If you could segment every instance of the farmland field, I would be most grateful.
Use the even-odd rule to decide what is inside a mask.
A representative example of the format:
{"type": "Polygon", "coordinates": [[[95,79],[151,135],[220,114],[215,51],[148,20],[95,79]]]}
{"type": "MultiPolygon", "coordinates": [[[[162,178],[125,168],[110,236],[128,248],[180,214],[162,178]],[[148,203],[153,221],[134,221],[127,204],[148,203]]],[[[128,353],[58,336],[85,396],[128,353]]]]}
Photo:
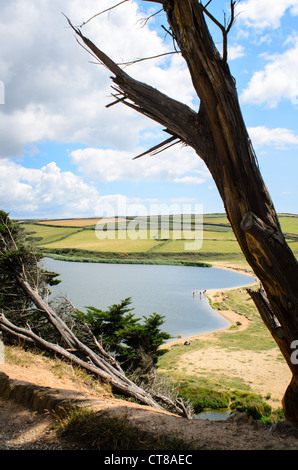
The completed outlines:
{"type": "MultiPolygon", "coordinates": [[[[247,267],[246,263],[227,218],[224,214],[204,214],[203,226],[196,226],[194,217],[180,229],[179,223],[181,219],[180,215],[165,217],[165,216],[129,218],[99,218],[52,220],[33,220],[20,222],[27,241],[34,244],[38,250],[48,255],[70,259],[74,258],[79,259],[98,261],[104,260],[134,262],[138,260],[163,263],[208,263],[212,264],[219,263],[230,264],[234,266],[247,267]],[[198,239],[198,243],[194,244],[194,236],[198,239]]],[[[280,214],[279,219],[283,232],[294,254],[298,256],[298,215],[280,214]]]]}

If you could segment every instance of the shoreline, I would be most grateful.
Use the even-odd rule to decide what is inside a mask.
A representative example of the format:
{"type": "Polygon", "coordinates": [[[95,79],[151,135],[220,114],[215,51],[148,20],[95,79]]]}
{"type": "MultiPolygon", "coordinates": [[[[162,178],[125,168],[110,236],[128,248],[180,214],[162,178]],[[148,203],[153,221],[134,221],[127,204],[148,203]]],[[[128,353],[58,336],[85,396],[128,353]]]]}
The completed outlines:
{"type": "MultiPolygon", "coordinates": [[[[203,263],[183,262],[171,262],[171,260],[167,263],[164,259],[162,263],[149,260],[133,260],[107,259],[89,259],[81,258],[79,261],[76,256],[72,256],[72,260],[64,258],[63,256],[47,253],[43,253],[44,258],[51,258],[58,261],[89,262],[106,264],[138,264],[159,265],[188,266],[212,268],[230,271],[252,277],[255,275],[250,268],[231,264],[231,265],[219,262],[203,263]]],[[[161,349],[175,345],[184,343],[186,341],[194,341],[203,337],[205,338],[219,331],[224,331],[230,328],[232,325],[241,320],[241,327],[239,330],[245,329],[249,323],[247,319],[231,310],[227,311],[219,311],[215,309],[210,305],[211,308],[231,324],[226,327],[203,333],[195,334],[186,338],[177,338],[169,341],[160,346],[161,349]]],[[[213,289],[208,289],[203,292],[203,294],[208,300],[212,302],[215,295],[218,297],[218,293],[223,293],[231,290],[248,288],[254,286],[256,286],[259,281],[257,279],[252,283],[234,287],[213,289]]]]}
{"type": "Polygon", "coordinates": [[[53,259],[57,261],[68,262],[87,263],[110,264],[122,264],[145,265],[157,265],[174,266],[197,267],[208,268],[215,267],[211,265],[213,264],[197,261],[199,262],[193,261],[177,260],[165,259],[167,260],[157,259],[148,259],[144,258],[134,259],[110,258],[90,258],[80,257],[65,255],[66,256],[47,253],[42,253],[43,258],[48,258],[53,259]]]}
{"type": "MultiPolygon", "coordinates": [[[[232,310],[217,310],[212,307],[216,312],[230,322],[229,326],[212,332],[195,335],[183,339],[177,338],[161,346],[162,349],[174,350],[173,346],[179,345],[179,350],[173,353],[178,355],[179,359],[174,373],[181,374],[185,377],[189,376],[202,377],[214,377],[217,383],[221,383],[221,374],[244,383],[250,390],[259,395],[274,409],[280,408],[284,394],[291,380],[292,374],[277,345],[270,349],[247,350],[221,347],[219,338],[216,333],[232,334],[243,333],[249,335],[244,331],[252,324],[252,320],[232,310]],[[194,343],[192,348],[183,345],[186,341],[194,343]],[[237,329],[227,333],[232,325],[237,325],[237,329]],[[199,346],[201,340],[204,347],[199,346]]],[[[221,294],[233,290],[244,290],[250,287],[258,288],[259,282],[232,288],[220,289],[211,289],[205,292],[206,297],[211,301],[221,302],[221,294]]]]}
{"type": "MultiPolygon", "coordinates": [[[[197,334],[186,338],[178,338],[173,340],[166,343],[161,346],[162,349],[178,344],[184,344],[185,341],[191,342],[200,339],[205,339],[209,336],[216,332],[228,330],[230,327],[238,322],[242,322],[238,330],[239,331],[245,330],[249,323],[248,319],[232,310],[220,311],[215,309],[210,305],[211,308],[221,316],[230,322],[228,326],[220,329],[204,333],[197,334]]],[[[216,295],[227,292],[232,290],[249,288],[257,285],[257,281],[252,283],[239,286],[220,289],[209,289],[205,291],[205,296],[211,303],[216,295]]]]}

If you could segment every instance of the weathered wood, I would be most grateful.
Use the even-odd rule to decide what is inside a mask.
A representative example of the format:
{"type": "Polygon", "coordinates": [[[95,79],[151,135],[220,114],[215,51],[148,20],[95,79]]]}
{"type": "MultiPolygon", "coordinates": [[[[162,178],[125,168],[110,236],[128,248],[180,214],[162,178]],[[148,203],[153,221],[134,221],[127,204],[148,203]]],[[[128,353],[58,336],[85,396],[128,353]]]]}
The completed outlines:
{"type": "Polygon", "coordinates": [[[26,341],[33,342],[37,347],[62,357],[86,370],[102,380],[102,381],[110,383],[114,391],[121,394],[132,397],[147,405],[160,409],[161,407],[151,396],[124,376],[120,377],[113,374],[112,375],[110,370],[106,370],[106,368],[97,366],[90,362],[85,361],[58,345],[48,342],[30,330],[25,328],[21,328],[16,326],[7,320],[3,314],[0,314],[0,325],[5,332],[19,339],[21,338],[26,341]]]}

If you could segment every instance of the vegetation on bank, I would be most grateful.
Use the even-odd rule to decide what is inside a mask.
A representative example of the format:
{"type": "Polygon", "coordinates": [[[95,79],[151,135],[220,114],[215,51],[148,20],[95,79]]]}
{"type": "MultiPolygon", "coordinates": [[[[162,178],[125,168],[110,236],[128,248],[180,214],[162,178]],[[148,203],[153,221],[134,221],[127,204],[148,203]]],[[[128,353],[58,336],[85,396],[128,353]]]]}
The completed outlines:
{"type": "Polygon", "coordinates": [[[134,253],[130,255],[120,256],[116,253],[107,253],[109,254],[101,253],[100,254],[90,251],[73,249],[65,250],[52,250],[49,254],[46,249],[43,249],[43,256],[62,261],[91,263],[114,264],[135,264],[158,265],[190,266],[201,267],[211,267],[212,264],[201,261],[192,260],[193,258],[192,254],[183,254],[183,259],[180,259],[180,256],[158,256],[151,254],[142,254],[137,258],[138,254],[134,253]]]}
{"type": "MultiPolygon", "coordinates": [[[[273,422],[284,419],[283,411],[280,407],[272,408],[268,401],[271,397],[270,389],[265,397],[255,393],[250,384],[245,381],[245,377],[240,378],[237,373],[226,375],[223,370],[214,371],[206,370],[204,363],[197,365],[197,375],[189,375],[180,369],[181,357],[186,354],[185,346],[181,344],[175,344],[158,360],[158,373],[170,380],[179,391],[179,395],[190,402],[196,414],[206,410],[224,410],[229,409],[233,411],[244,412],[256,419],[260,419],[265,422],[273,422]]],[[[260,351],[277,349],[276,344],[262,321],[252,300],[245,289],[235,289],[225,292],[223,296],[218,293],[218,300],[211,305],[219,311],[231,309],[249,320],[248,326],[240,331],[240,325],[233,325],[229,329],[212,333],[212,343],[203,337],[190,343],[186,348],[189,353],[199,350],[205,350],[208,356],[208,348],[220,348],[224,353],[230,351],[260,351]]]]}
{"type": "Polygon", "coordinates": [[[158,358],[166,352],[159,347],[166,341],[171,338],[170,334],[162,331],[160,327],[164,324],[164,317],[156,313],[147,316],[143,316],[142,320],[136,317],[131,306],[131,298],[126,298],[118,304],[111,305],[106,311],[93,307],[88,307],[86,312],[77,310],[71,315],[75,322],[73,328],[78,338],[82,340],[85,344],[89,345],[90,341],[90,331],[92,335],[91,338],[96,338],[101,344],[105,351],[112,351],[113,355],[124,370],[132,373],[138,372],[138,377],[146,377],[156,365],[158,358]]]}

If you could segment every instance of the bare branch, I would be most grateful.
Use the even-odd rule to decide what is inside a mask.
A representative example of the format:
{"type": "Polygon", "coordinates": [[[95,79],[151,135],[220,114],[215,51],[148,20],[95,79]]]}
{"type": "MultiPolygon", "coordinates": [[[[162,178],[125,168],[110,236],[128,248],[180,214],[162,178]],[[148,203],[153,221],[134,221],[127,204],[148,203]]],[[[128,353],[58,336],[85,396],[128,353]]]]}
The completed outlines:
{"type": "Polygon", "coordinates": [[[86,45],[94,54],[96,58],[108,68],[111,72],[115,73],[115,75],[121,75],[122,71],[116,63],[112,61],[109,57],[95,46],[89,39],[84,36],[78,28],[75,28],[67,17],[67,16],[62,13],[65,17],[67,20],[70,26],[75,32],[83,41],[86,45]]]}
{"type": "Polygon", "coordinates": [[[203,11],[208,17],[222,32],[223,34],[225,31],[225,27],[207,10],[207,6],[208,6],[210,2],[208,2],[206,6],[204,6],[200,3],[199,5],[200,7],[203,11]]]}
{"type": "Polygon", "coordinates": [[[224,24],[222,24],[209,12],[207,8],[209,4],[210,4],[212,0],[209,0],[209,1],[205,6],[200,3],[199,5],[202,10],[215,25],[221,30],[223,38],[223,48],[222,57],[224,62],[226,63],[228,54],[227,51],[228,47],[227,46],[227,37],[235,20],[235,7],[237,3],[238,2],[234,0],[230,0],[230,4],[231,16],[227,26],[226,27],[226,22],[225,13],[224,16],[224,24]]]}
{"type": "Polygon", "coordinates": [[[149,20],[163,11],[163,9],[161,9],[151,15],[145,18],[143,18],[137,21],[140,23],[141,23],[141,27],[143,27],[147,24],[149,20]]]}
{"type": "Polygon", "coordinates": [[[171,51],[173,52],[169,52],[160,54],[154,56],[148,57],[143,58],[134,60],[127,62],[117,63],[117,65],[123,65],[127,66],[132,65],[136,63],[148,60],[150,60],[162,57],[169,55],[174,55],[172,54],[180,53],[180,51],[171,51]]]}
{"type": "Polygon", "coordinates": [[[114,9],[120,5],[130,0],[124,0],[119,3],[109,8],[98,13],[94,15],[86,21],[82,23],[79,27],[82,27],[88,23],[95,18],[99,16],[104,13],[105,13],[114,9]]]}

